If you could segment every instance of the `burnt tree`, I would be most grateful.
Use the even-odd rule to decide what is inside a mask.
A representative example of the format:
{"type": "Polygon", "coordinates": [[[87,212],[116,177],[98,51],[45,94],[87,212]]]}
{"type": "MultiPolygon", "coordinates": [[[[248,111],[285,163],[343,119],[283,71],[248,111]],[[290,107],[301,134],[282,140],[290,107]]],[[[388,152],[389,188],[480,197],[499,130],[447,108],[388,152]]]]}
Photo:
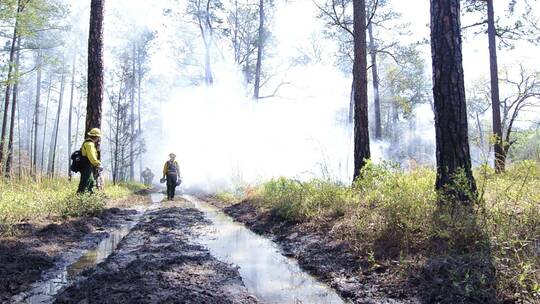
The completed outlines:
{"type": "Polygon", "coordinates": [[[85,135],[93,128],[100,128],[101,126],[102,114],[103,88],[103,71],[104,67],[103,62],[103,30],[104,8],[105,0],[91,0],[90,26],[88,44],[88,80],[87,90],[88,90],[86,119],[85,130],[85,135]]]}
{"type": "Polygon", "coordinates": [[[360,174],[367,161],[370,157],[370,145],[369,134],[368,111],[367,76],[367,53],[366,30],[366,11],[365,0],[353,0],[354,36],[354,61],[353,68],[354,98],[354,172],[353,179],[356,179],[360,174]]]}
{"type": "Polygon", "coordinates": [[[476,191],[475,181],[472,175],[468,136],[467,116],[462,59],[462,43],[460,23],[460,0],[431,0],[431,42],[433,77],[433,88],[436,135],[436,149],[437,169],[436,188],[443,194],[450,195],[462,202],[469,202],[476,191]],[[466,185],[458,179],[458,175],[465,179],[466,185]]]}

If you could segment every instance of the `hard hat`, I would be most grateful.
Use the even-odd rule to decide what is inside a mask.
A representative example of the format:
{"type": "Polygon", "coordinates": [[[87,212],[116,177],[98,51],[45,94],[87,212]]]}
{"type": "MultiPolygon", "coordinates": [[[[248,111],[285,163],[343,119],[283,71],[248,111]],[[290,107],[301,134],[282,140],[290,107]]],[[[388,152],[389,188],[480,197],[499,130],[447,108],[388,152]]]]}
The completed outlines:
{"type": "Polygon", "coordinates": [[[170,152],[169,157],[176,157],[176,154],[172,153],[171,154],[170,152]]]}
{"type": "Polygon", "coordinates": [[[102,137],[101,132],[99,128],[94,128],[90,130],[87,134],[88,136],[95,137],[102,137]]]}

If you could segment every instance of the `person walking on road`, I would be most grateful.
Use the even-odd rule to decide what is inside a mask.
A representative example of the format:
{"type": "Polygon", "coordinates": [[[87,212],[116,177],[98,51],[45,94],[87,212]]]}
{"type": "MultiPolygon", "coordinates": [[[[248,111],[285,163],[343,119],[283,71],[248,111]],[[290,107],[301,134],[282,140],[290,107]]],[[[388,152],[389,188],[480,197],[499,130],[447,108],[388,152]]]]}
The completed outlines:
{"type": "Polygon", "coordinates": [[[168,200],[173,200],[175,195],[176,188],[180,183],[180,173],[178,164],[176,160],[175,161],[176,156],[173,152],[169,154],[170,159],[165,163],[163,170],[163,177],[166,181],[167,189],[167,196],[168,200]]]}
{"type": "Polygon", "coordinates": [[[141,174],[143,180],[145,185],[147,186],[151,186],[153,182],[154,175],[151,170],[147,167],[141,174]]]}
{"type": "Polygon", "coordinates": [[[80,172],[81,174],[80,182],[78,188],[77,193],[83,193],[88,192],[93,193],[94,189],[96,186],[96,179],[103,170],[103,168],[100,159],[100,153],[98,149],[99,143],[102,135],[99,128],[93,128],[87,133],[87,137],[84,142],[80,150],[82,157],[82,164],[80,172]]]}

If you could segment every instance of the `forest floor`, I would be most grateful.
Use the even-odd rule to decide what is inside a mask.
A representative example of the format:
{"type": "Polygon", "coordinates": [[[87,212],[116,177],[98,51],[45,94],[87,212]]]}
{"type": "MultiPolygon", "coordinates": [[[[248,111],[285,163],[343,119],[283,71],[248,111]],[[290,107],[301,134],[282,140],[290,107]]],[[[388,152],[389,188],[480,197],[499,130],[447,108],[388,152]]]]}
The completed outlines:
{"type": "Polygon", "coordinates": [[[304,223],[285,220],[270,210],[261,209],[248,200],[233,204],[229,204],[217,199],[205,198],[224,212],[256,233],[270,238],[280,246],[283,254],[297,260],[301,268],[323,281],[333,288],[344,298],[350,300],[354,303],[420,303],[416,289],[411,289],[405,284],[396,284],[397,279],[388,268],[381,265],[374,265],[354,252],[348,243],[332,236],[333,222],[304,223]]]}
{"type": "Polygon", "coordinates": [[[166,204],[151,204],[148,195],[135,195],[121,202],[111,203],[97,216],[71,219],[48,222],[42,219],[40,223],[22,224],[16,227],[16,236],[0,237],[0,303],[220,303],[258,303],[257,299],[248,293],[236,268],[214,258],[208,250],[192,241],[200,229],[210,224],[201,212],[183,203],[182,199],[166,204]],[[131,223],[133,227],[104,261],[70,277],[69,267],[60,281],[57,294],[35,294],[51,289],[48,284],[50,275],[57,272],[85,252],[92,250],[111,235],[114,230],[131,223]],[[61,285],[69,280],[68,287],[61,285]]]}

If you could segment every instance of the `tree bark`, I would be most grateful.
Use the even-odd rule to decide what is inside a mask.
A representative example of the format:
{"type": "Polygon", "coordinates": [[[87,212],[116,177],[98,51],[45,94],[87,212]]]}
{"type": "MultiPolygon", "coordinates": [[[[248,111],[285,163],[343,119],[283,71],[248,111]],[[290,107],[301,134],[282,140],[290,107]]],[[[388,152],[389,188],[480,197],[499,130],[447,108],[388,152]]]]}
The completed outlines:
{"type": "Polygon", "coordinates": [[[37,174],[38,144],[39,117],[39,112],[41,92],[41,88],[42,66],[42,52],[40,49],[38,52],[37,68],[36,89],[36,99],[35,103],[34,122],[34,138],[33,147],[34,145],[33,152],[33,174],[37,174]]]}
{"type": "Polygon", "coordinates": [[[133,44],[132,49],[132,75],[130,83],[130,120],[129,122],[132,141],[130,145],[129,166],[129,177],[131,181],[134,181],[135,175],[135,169],[134,171],[135,163],[135,156],[134,145],[137,143],[133,139],[135,132],[135,94],[136,78],[135,80],[136,74],[136,53],[135,44],[133,44]]]}
{"type": "Polygon", "coordinates": [[[353,0],[354,32],[354,63],[353,67],[354,95],[354,170],[353,180],[358,178],[362,169],[370,158],[370,143],[369,134],[368,111],[367,78],[367,53],[366,30],[366,9],[365,0],[353,0]]]}
{"type": "Polygon", "coordinates": [[[64,67],[62,67],[61,84],[59,96],[59,100],[56,118],[54,127],[53,132],[51,136],[51,144],[49,156],[49,173],[51,176],[55,176],[57,150],[56,152],[58,140],[59,125],[60,121],[61,112],[63,104],[63,99],[65,87],[65,74],[64,67]]]}
{"type": "Polygon", "coordinates": [[[103,53],[103,31],[104,9],[105,0],[91,0],[90,26],[88,44],[88,91],[87,108],[85,130],[85,136],[93,128],[101,128],[103,95],[104,88],[103,83],[104,74],[103,53]]]}
{"type": "Polygon", "coordinates": [[[13,92],[11,109],[10,128],[8,141],[7,154],[5,177],[11,177],[12,164],[13,160],[13,151],[14,133],[17,110],[18,87],[19,81],[19,72],[20,50],[20,37],[17,37],[16,42],[17,40],[16,48],[15,71],[16,77],[13,84],[13,92]]]}
{"type": "MultiPolygon", "coordinates": [[[[137,53],[137,69],[138,73],[137,78],[138,86],[137,90],[138,98],[138,128],[139,140],[142,140],[142,136],[141,109],[141,95],[142,83],[141,83],[143,75],[142,62],[141,54],[141,50],[140,47],[137,53]]],[[[139,173],[142,172],[142,155],[143,157],[142,153],[139,157],[138,166],[139,164],[139,173]]]]}
{"type": "Polygon", "coordinates": [[[15,58],[16,47],[16,43],[18,35],[18,25],[19,23],[18,16],[21,10],[20,0],[19,0],[17,4],[17,13],[13,33],[9,58],[8,64],[8,68],[6,88],[4,106],[4,110],[2,122],[2,131],[0,137],[0,171],[2,171],[4,164],[4,154],[5,146],[7,131],[7,125],[11,93],[11,86],[13,69],[15,58]]]}
{"type": "Polygon", "coordinates": [[[377,50],[373,34],[373,27],[371,21],[368,26],[370,55],[372,64],[371,68],[372,74],[372,79],[374,99],[374,108],[375,116],[374,114],[375,122],[375,139],[379,140],[382,139],[381,111],[380,99],[379,86],[378,67],[377,60],[377,50]]]}
{"type": "Polygon", "coordinates": [[[487,0],[488,20],[488,34],[489,48],[490,70],[491,90],[492,112],[493,133],[494,141],[494,165],[497,173],[503,172],[505,169],[505,156],[502,129],[500,107],[499,81],[498,76],[498,61],[497,57],[496,32],[494,14],[493,0],[487,0]]]}
{"type": "Polygon", "coordinates": [[[42,139],[41,160],[41,167],[42,171],[45,171],[45,158],[44,160],[45,154],[45,145],[46,139],[45,141],[47,128],[48,118],[48,109],[50,100],[50,96],[52,88],[52,80],[51,78],[49,82],[48,91],[46,105],[44,121],[43,135],[42,139]]]}
{"type": "Polygon", "coordinates": [[[254,93],[253,97],[256,101],[260,96],[260,87],[261,77],[262,61],[264,45],[265,32],[264,27],[265,21],[265,17],[264,0],[259,0],[259,22],[258,37],[257,54],[256,69],[255,74],[254,93]]]}
{"type": "Polygon", "coordinates": [[[76,54],[73,54],[72,66],[71,77],[70,102],[69,103],[68,126],[67,150],[67,160],[68,164],[67,168],[69,180],[71,180],[72,176],[72,172],[70,168],[71,157],[72,149],[72,124],[73,106],[75,87],[75,75],[76,67],[75,69],[76,61],[76,54]]]}
{"type": "Polygon", "coordinates": [[[433,88],[435,115],[437,168],[436,189],[445,195],[449,195],[460,202],[470,202],[476,192],[476,187],[471,168],[471,162],[469,146],[467,117],[462,60],[462,44],[460,22],[460,0],[431,0],[431,41],[433,76],[433,88]],[[466,180],[466,185],[460,186],[464,182],[456,175],[463,175],[466,180]]]}

